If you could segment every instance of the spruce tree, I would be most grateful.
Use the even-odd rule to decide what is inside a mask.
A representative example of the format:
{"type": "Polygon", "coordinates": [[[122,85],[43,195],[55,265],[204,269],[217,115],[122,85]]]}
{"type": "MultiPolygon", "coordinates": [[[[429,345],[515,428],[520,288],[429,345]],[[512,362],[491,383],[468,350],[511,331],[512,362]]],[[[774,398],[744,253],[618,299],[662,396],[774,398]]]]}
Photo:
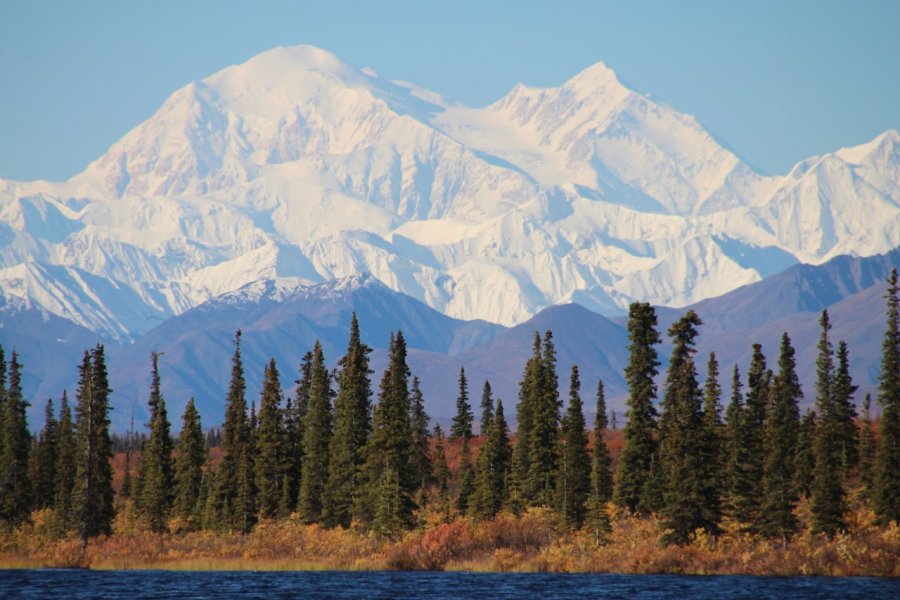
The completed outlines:
{"type": "Polygon", "coordinates": [[[71,411],[68,402],[67,394],[64,390],[60,403],[59,418],[57,430],[57,446],[56,485],[53,502],[53,516],[52,527],[54,535],[60,537],[70,530],[73,524],[72,517],[72,494],[76,469],[75,459],[76,449],[76,442],[74,425],[71,411]]]}
{"type": "Polygon", "coordinates": [[[278,514],[285,477],[286,458],[284,454],[285,434],[282,418],[281,401],[282,392],[279,375],[275,359],[271,358],[264,371],[262,391],[260,397],[259,420],[256,439],[255,466],[255,480],[257,491],[257,506],[260,518],[273,518],[278,514]]]}
{"type": "Polygon", "coordinates": [[[32,502],[32,486],[29,477],[29,456],[31,444],[31,437],[28,431],[26,409],[30,405],[23,396],[21,380],[22,374],[17,352],[13,350],[9,363],[8,386],[5,392],[2,415],[2,447],[0,447],[0,519],[11,525],[16,525],[28,519],[32,502]]]}
{"type": "Polygon", "coordinates": [[[468,511],[470,499],[475,491],[475,469],[472,460],[470,442],[469,437],[461,436],[462,441],[460,453],[460,466],[458,477],[456,507],[460,514],[464,514],[468,511]]]}
{"type": "Polygon", "coordinates": [[[882,346],[882,360],[878,388],[878,400],[882,408],[880,431],[880,442],[876,455],[873,489],[873,507],[879,522],[886,525],[892,521],[900,523],[900,460],[900,293],[897,270],[893,269],[888,279],[887,294],[887,325],[882,346]]]}
{"type": "Polygon", "coordinates": [[[739,428],[737,455],[735,460],[734,483],[732,490],[731,508],[733,516],[751,530],[756,530],[759,524],[761,507],[763,496],[760,484],[763,477],[765,457],[764,441],[765,433],[765,420],[768,407],[768,400],[771,371],[767,371],[765,358],[760,344],[753,344],[753,352],[747,374],[747,391],[739,428]]]}
{"type": "Polygon", "coordinates": [[[725,418],[724,460],[725,466],[725,486],[724,490],[727,512],[732,515],[736,514],[737,499],[745,495],[745,485],[750,483],[745,476],[742,462],[743,450],[746,444],[744,438],[744,409],[741,377],[739,368],[736,363],[733,368],[730,399],[725,418]]]}
{"type": "Polygon", "coordinates": [[[706,532],[715,537],[718,533],[718,525],[722,516],[722,501],[728,481],[725,472],[726,463],[723,454],[725,449],[723,427],[721,416],[721,400],[722,390],[718,380],[719,376],[719,366],[715,353],[710,353],[707,365],[707,374],[704,390],[702,435],[700,439],[701,462],[703,466],[701,490],[703,514],[702,519],[708,523],[715,523],[716,527],[708,527],[706,532]]]}
{"type": "Polygon", "coordinates": [[[333,434],[330,441],[329,454],[328,481],[326,486],[325,525],[348,527],[351,522],[354,498],[358,491],[358,472],[363,463],[364,451],[371,429],[371,389],[369,357],[372,350],[361,341],[356,313],[352,315],[347,352],[339,362],[338,391],[334,406],[333,434]]]}
{"type": "Polygon", "coordinates": [[[247,525],[247,517],[252,503],[252,486],[246,472],[249,468],[251,457],[245,457],[250,447],[251,430],[247,415],[247,408],[245,395],[246,387],[240,346],[241,338],[241,330],[236,330],[231,375],[226,401],[225,419],[222,429],[222,458],[217,471],[214,513],[218,515],[214,518],[222,528],[244,530],[247,525]]]}
{"type": "Polygon", "coordinates": [[[142,454],[140,479],[142,483],[138,506],[141,514],[146,520],[150,530],[156,532],[165,532],[173,498],[174,477],[172,461],[172,445],[165,401],[161,391],[158,363],[159,353],[154,351],[151,355],[151,387],[148,405],[150,431],[145,450],[142,454]]]}
{"type": "Polygon", "coordinates": [[[526,363],[519,387],[519,395],[517,407],[517,430],[509,486],[508,504],[510,509],[515,513],[519,513],[529,500],[526,489],[526,485],[531,461],[530,450],[530,442],[535,398],[539,392],[541,381],[542,362],[541,341],[539,333],[535,332],[533,340],[533,354],[526,363]]]}
{"type": "Polygon", "coordinates": [[[488,430],[481,432],[485,439],[476,462],[474,489],[468,508],[470,515],[481,520],[493,518],[500,510],[506,500],[506,484],[512,462],[512,450],[509,440],[509,432],[503,409],[502,401],[498,399],[495,412],[488,422],[488,430]]]}
{"type": "Polygon", "coordinates": [[[440,424],[436,424],[433,431],[433,436],[435,441],[434,460],[435,484],[438,502],[446,519],[449,514],[449,485],[450,473],[446,459],[445,446],[445,438],[440,424]]]}
{"type": "Polygon", "coordinates": [[[863,403],[862,420],[859,435],[859,479],[862,497],[871,503],[874,484],[874,472],[876,452],[875,434],[871,418],[871,394],[867,393],[863,403]]]}
{"type": "Polygon", "coordinates": [[[33,460],[34,467],[31,473],[33,506],[37,509],[53,507],[55,494],[57,487],[57,478],[56,474],[58,461],[58,422],[54,413],[54,403],[50,398],[46,405],[44,415],[44,426],[37,439],[33,460]]]}
{"type": "Polygon", "coordinates": [[[816,392],[816,405],[820,420],[814,444],[815,461],[810,504],[812,514],[811,533],[823,533],[829,537],[846,528],[844,516],[847,512],[846,493],[844,484],[843,451],[842,438],[843,434],[840,411],[836,402],[833,348],[828,336],[831,327],[827,310],[823,310],[820,322],[822,330],[818,346],[816,392]]]}
{"type": "Polygon", "coordinates": [[[799,401],[803,396],[796,370],[795,353],[788,334],[784,332],[781,342],[778,373],[771,387],[769,407],[765,427],[765,450],[766,454],[762,484],[763,496],[759,532],[766,537],[779,537],[784,541],[797,531],[799,525],[793,511],[799,497],[795,480],[795,465],[799,427],[799,401]]]}
{"type": "Polygon", "coordinates": [[[299,369],[300,377],[295,381],[296,387],[293,399],[289,398],[285,408],[284,421],[286,436],[284,452],[285,456],[284,477],[279,511],[283,516],[287,516],[296,510],[302,473],[304,425],[304,421],[308,403],[312,372],[312,352],[307,352],[302,359],[299,369]]]}
{"type": "Polygon", "coordinates": [[[186,406],[182,420],[182,425],[177,448],[177,457],[175,462],[174,489],[174,514],[199,526],[197,518],[199,515],[198,506],[205,500],[202,496],[208,493],[208,481],[206,490],[201,491],[201,487],[204,481],[203,466],[206,461],[207,452],[203,435],[200,416],[195,406],[194,399],[190,398],[186,406]]]}
{"type": "Polygon", "coordinates": [[[702,397],[693,356],[695,352],[695,340],[702,320],[690,309],[684,316],[673,324],[668,331],[673,343],[662,404],[663,410],[660,420],[660,447],[659,456],[663,487],[663,502],[660,512],[665,533],[662,539],[668,543],[683,544],[688,543],[694,531],[701,528],[707,531],[716,531],[718,514],[706,506],[704,428],[702,408],[702,397]]]}
{"type": "Polygon", "coordinates": [[[588,441],[582,401],[580,395],[580,380],[577,366],[573,364],[570,375],[569,403],[562,424],[562,444],[560,466],[557,482],[558,503],[561,519],[564,526],[577,529],[585,522],[587,501],[590,491],[591,463],[588,451],[588,441]]]}
{"type": "Polygon", "coordinates": [[[849,364],[849,352],[846,342],[842,340],[838,343],[836,357],[838,362],[834,377],[833,390],[838,433],[838,441],[840,448],[841,463],[844,480],[848,479],[852,471],[858,464],[858,433],[856,424],[857,412],[853,396],[859,387],[852,383],[849,364]]]}
{"type": "Polygon", "coordinates": [[[406,344],[401,331],[389,343],[389,361],[380,384],[379,401],[374,411],[372,434],[365,449],[365,459],[361,472],[361,486],[354,505],[354,516],[363,523],[370,524],[377,534],[387,537],[397,536],[397,527],[405,528],[413,525],[414,495],[418,483],[415,479],[412,467],[413,444],[410,420],[409,379],[406,344]]]}
{"type": "Polygon", "coordinates": [[[414,376],[412,381],[411,396],[411,409],[410,418],[413,440],[413,456],[412,465],[417,485],[421,492],[425,490],[432,477],[430,452],[429,417],[425,411],[424,400],[418,377],[414,376]]]}
{"type": "Polygon", "coordinates": [[[527,496],[533,505],[550,507],[554,505],[560,461],[559,439],[561,402],[559,398],[558,379],[556,372],[556,357],[552,331],[545,331],[541,352],[541,359],[537,379],[537,384],[532,391],[532,420],[527,441],[530,447],[528,452],[530,460],[525,490],[527,496]]]}
{"type": "Polygon", "coordinates": [[[588,498],[586,522],[594,536],[594,541],[599,544],[605,540],[611,531],[611,525],[606,506],[613,496],[613,483],[609,450],[604,438],[604,433],[607,428],[606,405],[603,381],[599,379],[597,390],[597,406],[594,427],[594,444],[591,467],[590,493],[588,498]]]}
{"type": "Polygon", "coordinates": [[[330,376],[325,364],[325,359],[321,344],[317,341],[313,350],[313,357],[308,405],[304,421],[303,453],[303,462],[298,505],[298,511],[305,522],[310,523],[322,521],[328,472],[329,458],[328,453],[331,435],[332,416],[330,376]]]}
{"type": "Polygon", "coordinates": [[[485,380],[482,393],[481,404],[481,412],[480,431],[482,436],[487,435],[487,432],[490,427],[494,412],[494,405],[491,386],[489,381],[485,380]]]}
{"type": "Polygon", "coordinates": [[[114,494],[112,486],[111,445],[109,434],[110,392],[103,345],[97,345],[92,351],[85,352],[80,370],[75,412],[76,452],[76,469],[72,494],[73,524],[84,546],[91,537],[111,533],[114,494]]]}
{"type": "Polygon", "coordinates": [[[795,483],[799,494],[805,498],[810,498],[815,468],[815,453],[814,449],[817,427],[817,417],[815,411],[807,410],[800,423],[794,469],[795,469],[795,483]]]}
{"type": "Polygon", "coordinates": [[[452,422],[449,436],[451,441],[456,439],[463,438],[467,439],[471,438],[473,433],[472,426],[474,417],[472,411],[468,398],[468,386],[464,368],[461,367],[458,382],[458,388],[459,390],[456,402],[456,413],[452,422]]]}
{"type": "Polygon", "coordinates": [[[629,347],[629,360],[624,375],[629,389],[627,420],[624,430],[624,444],[617,469],[614,502],[631,513],[648,513],[655,508],[649,494],[644,489],[651,480],[651,465],[657,452],[656,429],[656,410],[653,404],[656,394],[656,385],[654,381],[660,365],[655,347],[660,341],[655,310],[649,303],[635,303],[630,304],[628,325],[629,347]]]}

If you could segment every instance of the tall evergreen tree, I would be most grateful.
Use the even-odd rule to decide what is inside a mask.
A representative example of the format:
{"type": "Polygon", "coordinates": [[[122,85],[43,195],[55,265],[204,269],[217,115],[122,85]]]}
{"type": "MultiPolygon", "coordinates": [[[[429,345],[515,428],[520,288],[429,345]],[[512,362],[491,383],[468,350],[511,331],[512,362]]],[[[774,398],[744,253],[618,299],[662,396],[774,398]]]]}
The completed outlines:
{"type": "Polygon", "coordinates": [[[183,519],[188,519],[199,525],[196,519],[198,515],[198,505],[201,501],[201,486],[203,482],[203,466],[206,461],[207,452],[201,424],[200,416],[195,406],[194,399],[190,398],[186,406],[182,420],[182,425],[177,448],[177,458],[175,462],[174,513],[183,519]]]}
{"type": "Polygon", "coordinates": [[[874,484],[874,472],[876,452],[875,434],[871,418],[871,394],[867,393],[863,403],[862,420],[859,435],[859,478],[862,496],[871,503],[874,484]]]}
{"type": "Polygon", "coordinates": [[[371,429],[371,387],[369,361],[371,349],[361,341],[357,317],[354,312],[351,320],[350,333],[347,351],[339,363],[340,369],[338,379],[339,387],[334,406],[333,434],[330,441],[328,479],[326,490],[325,521],[327,525],[348,527],[351,522],[354,498],[357,493],[358,472],[363,463],[364,451],[371,429]]]}
{"type": "Polygon", "coordinates": [[[629,390],[627,421],[624,430],[624,445],[619,460],[613,502],[633,513],[646,513],[652,511],[645,488],[651,477],[651,465],[657,452],[656,421],[657,412],[653,404],[656,394],[655,378],[660,364],[655,346],[660,342],[655,311],[649,303],[635,303],[629,307],[628,333],[629,337],[629,361],[625,371],[625,377],[629,390]]]}
{"type": "Polygon", "coordinates": [[[305,522],[309,523],[321,521],[325,504],[324,495],[327,483],[329,459],[328,453],[331,435],[332,416],[330,376],[325,364],[325,359],[321,344],[317,341],[313,350],[312,374],[307,411],[305,416],[303,446],[304,450],[302,472],[298,505],[298,510],[305,522]]]}
{"type": "Polygon", "coordinates": [[[73,524],[72,517],[72,494],[76,469],[75,459],[76,449],[76,441],[74,425],[71,411],[69,407],[67,394],[64,390],[60,403],[59,418],[57,430],[57,446],[56,487],[53,503],[54,511],[52,525],[53,533],[57,536],[61,536],[70,530],[73,524]]]}
{"type": "Polygon", "coordinates": [[[818,345],[816,392],[816,405],[820,420],[814,444],[815,460],[810,504],[812,515],[811,532],[816,533],[823,533],[830,537],[846,528],[844,516],[847,510],[843,462],[842,428],[840,412],[836,401],[833,347],[828,335],[831,327],[827,310],[823,310],[820,322],[822,331],[818,345]]]}
{"type": "Polygon", "coordinates": [[[222,429],[222,457],[216,476],[215,514],[219,525],[226,529],[248,530],[252,525],[247,518],[253,498],[251,482],[247,475],[252,459],[247,455],[250,447],[251,430],[247,415],[246,386],[240,345],[241,339],[241,331],[237,330],[234,341],[231,375],[226,401],[225,419],[222,429]]]}
{"type": "Polygon", "coordinates": [[[537,385],[532,389],[533,397],[531,401],[532,420],[528,437],[530,463],[525,488],[527,496],[533,505],[550,507],[554,505],[560,461],[559,439],[561,402],[559,398],[558,381],[556,370],[556,355],[552,331],[547,330],[544,335],[541,353],[541,360],[537,377],[537,385]]]}
{"type": "Polygon", "coordinates": [[[472,427],[474,417],[468,397],[468,385],[464,370],[461,366],[458,382],[459,390],[456,402],[456,413],[451,424],[450,435],[450,440],[462,438],[468,439],[472,437],[473,432],[472,427]]]}
{"type": "Polygon", "coordinates": [[[32,489],[29,477],[29,455],[31,444],[31,437],[28,430],[26,410],[30,403],[26,401],[23,395],[21,381],[22,374],[17,352],[13,350],[9,363],[9,380],[3,403],[2,420],[2,447],[0,447],[0,518],[6,522],[14,525],[23,522],[29,517],[32,500],[32,489]]]}
{"type": "Polygon", "coordinates": [[[737,456],[735,460],[734,483],[732,490],[731,507],[733,515],[750,529],[756,530],[759,524],[762,501],[762,490],[760,484],[763,476],[765,457],[764,441],[765,433],[765,420],[768,407],[768,398],[771,372],[767,370],[765,357],[760,344],[753,344],[753,352],[747,374],[747,391],[739,429],[737,456]]]}
{"type": "Polygon", "coordinates": [[[151,355],[151,387],[148,405],[150,433],[141,460],[141,493],[138,503],[141,515],[146,519],[149,529],[156,532],[165,531],[173,500],[174,476],[172,458],[172,442],[170,434],[170,427],[164,398],[161,391],[158,363],[159,353],[154,351],[151,355]]]}
{"type": "Polygon", "coordinates": [[[689,542],[694,531],[701,528],[707,531],[716,531],[718,514],[706,505],[705,459],[706,455],[701,393],[694,361],[695,341],[702,320],[690,309],[685,315],[671,326],[668,332],[673,342],[662,405],[663,412],[660,418],[660,466],[663,484],[662,524],[666,531],[663,538],[667,543],[683,544],[689,542]]]}
{"type": "Polygon", "coordinates": [[[423,492],[432,478],[430,451],[429,418],[424,408],[424,397],[420,387],[419,378],[414,376],[412,381],[411,396],[411,409],[410,418],[413,441],[413,455],[412,466],[414,470],[418,488],[423,492]]]}
{"type": "Polygon", "coordinates": [[[882,408],[880,431],[880,442],[876,456],[873,486],[873,505],[878,521],[885,525],[892,521],[900,522],[900,450],[900,289],[897,270],[893,269],[888,279],[886,299],[887,303],[887,325],[882,346],[882,361],[878,387],[878,400],[882,408]]]}
{"type": "Polygon", "coordinates": [[[75,432],[77,441],[76,458],[76,470],[72,494],[73,522],[84,546],[90,538],[110,532],[114,514],[111,462],[111,442],[109,434],[109,396],[112,391],[109,387],[104,347],[98,344],[92,351],[85,352],[81,367],[77,395],[75,432]]]}
{"type": "Polygon", "coordinates": [[[588,441],[582,401],[580,395],[580,380],[577,365],[571,367],[569,402],[562,424],[562,447],[559,474],[557,482],[558,490],[558,504],[562,521],[565,527],[580,528],[585,521],[588,497],[590,492],[591,463],[588,451],[588,441]]]}
{"type": "Polygon", "coordinates": [[[300,377],[295,381],[296,387],[293,399],[289,398],[285,408],[284,421],[286,435],[285,452],[284,478],[279,511],[282,515],[288,515],[296,510],[302,473],[304,425],[304,421],[307,410],[312,373],[313,352],[306,352],[301,361],[299,369],[300,377]]]}
{"type": "Polygon", "coordinates": [[[458,475],[456,506],[457,510],[463,515],[468,511],[470,500],[475,490],[475,469],[472,458],[469,438],[462,436],[462,440],[460,452],[460,467],[458,475]]]}
{"type": "Polygon", "coordinates": [[[53,400],[49,399],[46,405],[44,415],[44,425],[38,437],[33,455],[33,461],[34,467],[31,474],[34,508],[40,509],[52,507],[57,486],[57,479],[56,475],[58,460],[58,422],[55,415],[53,400]]]}
{"type": "Polygon", "coordinates": [[[710,353],[707,365],[707,374],[704,389],[702,435],[700,439],[701,462],[703,470],[701,490],[703,513],[703,520],[708,523],[716,523],[715,527],[707,528],[707,533],[714,536],[718,533],[718,525],[722,516],[722,500],[728,482],[725,473],[726,464],[723,455],[725,449],[723,427],[721,416],[721,400],[722,390],[718,380],[719,376],[719,366],[715,353],[710,353]]]}
{"type": "Polygon", "coordinates": [[[489,381],[485,380],[482,393],[481,404],[481,410],[480,431],[482,436],[487,435],[488,430],[490,427],[494,412],[494,405],[491,386],[489,381]]]}
{"type": "Polygon", "coordinates": [[[285,444],[285,434],[282,417],[281,403],[282,391],[276,361],[272,357],[264,370],[263,383],[260,399],[259,421],[257,430],[255,456],[255,480],[257,491],[257,506],[260,518],[272,518],[278,514],[285,477],[286,458],[284,454],[285,444]]]}
{"type": "Polygon", "coordinates": [[[763,497],[759,531],[766,537],[781,537],[786,542],[787,538],[797,531],[799,525],[793,511],[799,498],[794,475],[799,427],[799,401],[803,396],[796,370],[795,353],[788,334],[784,332],[781,342],[778,373],[773,382],[765,428],[765,450],[766,454],[762,484],[763,497]]]}
{"type": "Polygon", "coordinates": [[[473,494],[469,502],[469,514],[478,519],[491,519],[498,513],[506,500],[506,484],[512,462],[512,450],[509,440],[509,431],[503,409],[502,401],[498,399],[495,412],[488,422],[488,430],[481,432],[485,439],[476,462],[476,470],[473,494]]]}
{"type": "Polygon", "coordinates": [[[509,507],[513,512],[518,513],[525,505],[528,499],[525,487],[529,475],[528,471],[531,463],[530,448],[530,441],[532,427],[535,397],[539,392],[541,381],[542,362],[541,339],[539,333],[535,332],[533,340],[533,354],[526,363],[519,387],[519,395],[517,407],[517,429],[509,487],[509,495],[508,499],[509,507]]]}
{"type": "Polygon", "coordinates": [[[838,443],[840,447],[841,464],[845,481],[849,478],[852,470],[858,465],[858,434],[856,422],[857,412],[853,396],[859,387],[852,383],[849,364],[849,352],[846,342],[842,340],[838,342],[837,357],[837,366],[834,377],[833,389],[838,435],[838,443]]]}
{"type": "Polygon", "coordinates": [[[446,459],[445,446],[445,438],[440,424],[436,424],[433,431],[433,436],[435,441],[434,460],[435,483],[438,502],[446,517],[449,513],[449,485],[450,473],[446,459]]]}
{"type": "Polygon", "coordinates": [[[798,493],[805,498],[810,498],[815,468],[815,454],[814,447],[817,429],[817,416],[815,411],[807,410],[800,423],[794,469],[795,469],[795,481],[798,493]]]}
{"type": "Polygon", "coordinates": [[[590,493],[588,498],[586,522],[594,536],[595,542],[599,544],[604,541],[611,531],[611,525],[609,515],[606,508],[607,503],[612,499],[613,491],[613,483],[611,467],[611,459],[604,435],[607,425],[605,394],[603,382],[599,379],[597,390],[597,406],[594,427],[594,444],[591,467],[590,493]]]}
{"type": "Polygon", "coordinates": [[[725,482],[724,492],[727,512],[732,515],[736,514],[735,506],[737,500],[745,493],[744,486],[750,483],[744,475],[742,466],[743,450],[746,444],[744,439],[743,416],[744,410],[741,375],[739,367],[736,363],[733,368],[730,399],[725,418],[724,456],[725,468],[724,472],[725,482]]]}
{"type": "Polygon", "coordinates": [[[361,522],[370,524],[378,536],[392,538],[399,534],[401,529],[412,525],[415,506],[414,495],[418,483],[411,468],[413,448],[410,419],[409,380],[406,344],[401,331],[389,343],[389,361],[380,384],[379,401],[374,411],[372,434],[365,450],[365,459],[361,472],[361,488],[354,505],[354,514],[361,522]]]}

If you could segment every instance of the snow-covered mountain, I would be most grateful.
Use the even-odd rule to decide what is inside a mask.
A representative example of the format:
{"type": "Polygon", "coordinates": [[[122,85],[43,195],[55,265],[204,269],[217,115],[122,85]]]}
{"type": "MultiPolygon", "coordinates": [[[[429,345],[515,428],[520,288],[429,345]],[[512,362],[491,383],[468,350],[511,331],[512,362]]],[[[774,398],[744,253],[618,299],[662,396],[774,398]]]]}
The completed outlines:
{"type": "Polygon", "coordinates": [[[900,133],[890,130],[867,144],[803,161],[785,176],[761,176],[722,146],[693,118],[626,88],[604,64],[593,65],[555,89],[519,87],[486,108],[468,108],[410,84],[385,80],[370,69],[356,69],[322,49],[300,46],[271,50],[176,91],[152,117],[129,132],[80,174],[62,183],[0,181],[0,299],[57,315],[113,340],[131,341],[170,317],[262,278],[309,285],[364,272],[452,317],[516,325],[550,305],[574,301],[602,314],[617,314],[633,299],[680,307],[749,284],[797,262],[818,264],[842,253],[866,257],[900,246],[900,133]]]}

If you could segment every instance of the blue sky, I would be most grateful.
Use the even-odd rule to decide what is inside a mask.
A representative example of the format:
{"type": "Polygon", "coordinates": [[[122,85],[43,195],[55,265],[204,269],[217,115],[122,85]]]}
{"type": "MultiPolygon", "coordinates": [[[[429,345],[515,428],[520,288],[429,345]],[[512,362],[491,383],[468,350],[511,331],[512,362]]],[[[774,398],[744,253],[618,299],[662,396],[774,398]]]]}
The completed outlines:
{"type": "Polygon", "coordinates": [[[371,66],[387,77],[408,80],[474,106],[489,104],[519,82],[534,86],[556,86],[595,61],[606,61],[626,84],[693,115],[717,137],[755,167],[771,173],[785,173],[798,159],[867,141],[888,128],[900,128],[900,2],[893,0],[839,1],[835,0],[614,2],[557,0],[553,2],[462,0],[276,1],[238,2],[230,0],[130,1],[4,0],[0,5],[0,177],[64,179],[80,171],[127,131],[152,114],[174,89],[275,46],[308,43],[328,49],[356,67],[371,66]]]}

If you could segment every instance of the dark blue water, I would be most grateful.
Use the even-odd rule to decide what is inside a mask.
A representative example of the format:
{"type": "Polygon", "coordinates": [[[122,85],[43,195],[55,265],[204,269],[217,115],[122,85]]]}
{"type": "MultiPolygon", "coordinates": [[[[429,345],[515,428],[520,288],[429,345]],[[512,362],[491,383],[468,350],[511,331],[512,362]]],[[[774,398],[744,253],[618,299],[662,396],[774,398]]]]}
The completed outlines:
{"type": "Polygon", "coordinates": [[[0,598],[69,599],[106,598],[211,598],[238,597],[243,599],[298,598],[344,599],[481,598],[496,600],[511,598],[555,599],[624,598],[666,599],[781,598],[793,600],[830,598],[875,600],[881,598],[900,599],[900,579],[845,578],[713,576],[502,574],[394,572],[176,572],[152,571],[0,570],[0,598]]]}

